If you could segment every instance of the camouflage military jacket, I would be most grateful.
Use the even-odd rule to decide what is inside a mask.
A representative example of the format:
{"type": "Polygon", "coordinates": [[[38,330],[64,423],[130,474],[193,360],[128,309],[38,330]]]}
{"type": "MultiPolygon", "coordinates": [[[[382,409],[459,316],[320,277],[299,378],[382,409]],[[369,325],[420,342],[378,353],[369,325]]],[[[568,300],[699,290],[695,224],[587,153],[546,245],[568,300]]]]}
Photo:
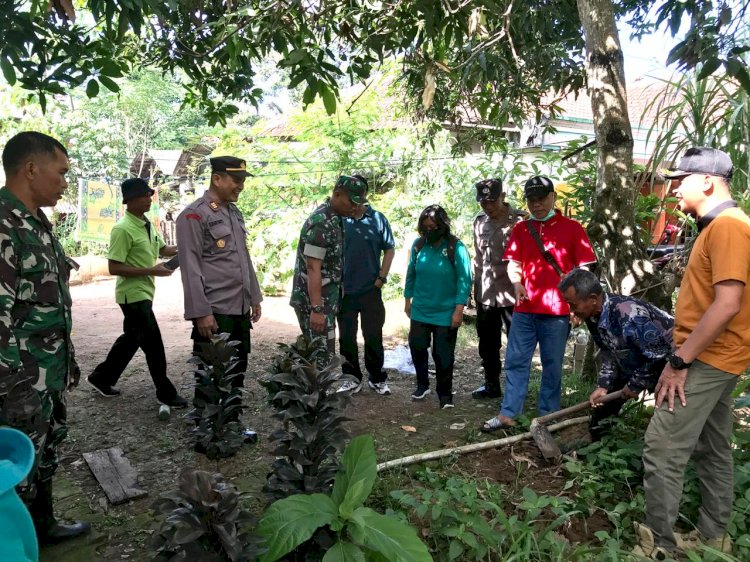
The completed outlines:
{"type": "Polygon", "coordinates": [[[327,201],[310,215],[302,227],[297,250],[292,295],[290,301],[291,306],[306,312],[310,310],[311,305],[308,291],[307,262],[308,257],[320,259],[322,284],[321,295],[325,314],[335,314],[338,310],[341,298],[343,261],[343,228],[341,218],[336,213],[327,201]]]}
{"type": "Polygon", "coordinates": [[[75,365],[72,346],[69,339],[72,325],[71,314],[72,303],[68,285],[70,269],[76,264],[65,256],[63,249],[52,233],[52,226],[40,209],[38,218],[34,217],[6,187],[0,189],[0,396],[19,391],[30,383],[37,390],[64,390],[75,365]]]}

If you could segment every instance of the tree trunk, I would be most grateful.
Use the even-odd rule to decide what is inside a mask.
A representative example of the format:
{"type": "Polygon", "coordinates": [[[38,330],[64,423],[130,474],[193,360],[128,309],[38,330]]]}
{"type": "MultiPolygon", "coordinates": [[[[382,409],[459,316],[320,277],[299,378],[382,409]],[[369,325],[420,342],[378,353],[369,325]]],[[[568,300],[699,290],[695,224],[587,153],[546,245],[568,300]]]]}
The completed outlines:
{"type": "Polygon", "coordinates": [[[633,139],[628,112],[623,58],[611,0],[577,0],[578,12],[585,32],[587,88],[591,101],[598,158],[596,195],[592,219],[587,232],[602,257],[602,273],[610,285],[609,290],[623,294],[636,294],[668,309],[671,304],[651,263],[647,260],[645,248],[639,237],[635,214],[635,202],[638,194],[633,175],[633,139]]]}

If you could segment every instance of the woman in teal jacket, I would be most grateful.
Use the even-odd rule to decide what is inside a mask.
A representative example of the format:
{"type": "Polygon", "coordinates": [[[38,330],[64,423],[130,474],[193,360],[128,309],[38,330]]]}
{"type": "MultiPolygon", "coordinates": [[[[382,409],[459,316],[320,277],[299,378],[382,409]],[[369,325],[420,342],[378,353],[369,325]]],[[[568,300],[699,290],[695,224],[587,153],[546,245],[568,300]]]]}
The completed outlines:
{"type": "Polygon", "coordinates": [[[31,517],[27,509],[16,493],[15,487],[26,478],[34,461],[34,448],[32,442],[23,432],[7,427],[0,427],[0,560],[4,562],[37,562],[39,558],[37,540],[31,517]]]}
{"type": "Polygon", "coordinates": [[[432,342],[432,353],[436,369],[436,389],[441,408],[453,408],[452,384],[457,332],[463,320],[463,309],[467,302],[472,285],[470,257],[464,244],[450,233],[450,221],[444,209],[437,205],[431,205],[421,213],[417,227],[420,236],[412,245],[404,292],[405,300],[405,311],[410,320],[409,345],[417,376],[417,388],[410,398],[420,401],[430,394],[428,371],[428,349],[432,342]]]}

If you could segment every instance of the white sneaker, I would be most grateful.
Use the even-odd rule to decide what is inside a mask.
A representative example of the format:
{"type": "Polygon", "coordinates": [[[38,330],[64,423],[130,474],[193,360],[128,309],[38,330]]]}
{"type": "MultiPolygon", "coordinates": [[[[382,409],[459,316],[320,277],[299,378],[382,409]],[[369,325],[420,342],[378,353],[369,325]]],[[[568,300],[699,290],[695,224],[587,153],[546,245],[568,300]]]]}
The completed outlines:
{"type": "Polygon", "coordinates": [[[368,380],[368,385],[370,389],[381,395],[390,395],[391,392],[386,382],[378,383],[374,383],[368,380]]]}
{"type": "Polygon", "coordinates": [[[345,392],[349,392],[352,394],[359,393],[362,389],[363,385],[362,381],[357,382],[353,381],[347,381],[342,384],[337,390],[338,393],[345,392]]]}

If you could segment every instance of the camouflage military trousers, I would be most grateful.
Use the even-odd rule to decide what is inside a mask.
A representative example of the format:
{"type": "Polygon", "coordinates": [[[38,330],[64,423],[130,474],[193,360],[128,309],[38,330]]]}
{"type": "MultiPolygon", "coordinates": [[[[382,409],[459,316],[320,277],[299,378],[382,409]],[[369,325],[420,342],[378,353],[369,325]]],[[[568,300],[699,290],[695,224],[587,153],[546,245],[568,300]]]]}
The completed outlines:
{"type": "Polygon", "coordinates": [[[310,312],[296,308],[295,310],[302,333],[309,341],[317,343],[323,352],[320,354],[320,358],[317,365],[318,369],[322,369],[329,365],[335,354],[336,334],[335,330],[336,322],[336,314],[325,314],[325,328],[323,333],[313,332],[309,327],[310,312]]]}
{"type": "Polygon", "coordinates": [[[64,391],[48,390],[37,391],[30,386],[18,384],[5,395],[0,396],[0,425],[6,425],[17,429],[27,434],[33,442],[36,452],[34,464],[26,480],[19,485],[19,494],[27,504],[36,493],[34,483],[51,480],[58,466],[57,448],[67,435],[67,417],[64,391]]]}

